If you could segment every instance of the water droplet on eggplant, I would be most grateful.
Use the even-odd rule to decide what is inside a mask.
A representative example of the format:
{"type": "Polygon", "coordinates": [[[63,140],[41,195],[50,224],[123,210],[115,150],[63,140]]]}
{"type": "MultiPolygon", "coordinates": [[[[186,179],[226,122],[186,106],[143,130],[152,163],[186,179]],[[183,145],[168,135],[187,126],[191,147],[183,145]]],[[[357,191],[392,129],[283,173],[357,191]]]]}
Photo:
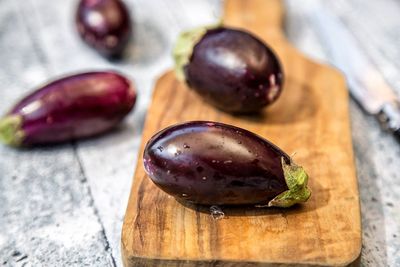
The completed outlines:
{"type": "Polygon", "coordinates": [[[225,214],[220,207],[214,205],[210,207],[210,209],[211,217],[215,220],[219,220],[224,218],[225,216],[225,214]]]}

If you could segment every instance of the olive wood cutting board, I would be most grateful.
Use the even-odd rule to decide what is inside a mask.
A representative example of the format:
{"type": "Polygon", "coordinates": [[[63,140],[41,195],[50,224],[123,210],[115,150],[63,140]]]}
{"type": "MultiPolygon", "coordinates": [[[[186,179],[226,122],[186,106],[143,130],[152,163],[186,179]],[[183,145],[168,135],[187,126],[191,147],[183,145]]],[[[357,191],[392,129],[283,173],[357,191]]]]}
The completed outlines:
{"type": "Polygon", "coordinates": [[[224,24],[249,30],[269,44],[277,54],[282,62],[285,75],[284,91],[278,101],[258,115],[246,116],[234,116],[220,111],[209,105],[175,78],[174,72],[168,72],[161,77],[156,85],[144,129],[138,162],[122,232],[122,255],[125,266],[260,266],[295,265],[337,266],[358,265],[361,246],[361,231],[359,197],[356,177],[349,122],[348,94],[343,76],[333,69],[310,61],[289,44],[283,35],[282,27],[283,15],[283,3],[278,0],[225,0],[224,24]],[[145,174],[142,159],[143,150],[148,139],[158,131],[170,125],[191,120],[208,120],[228,123],[254,132],[268,139],[290,154],[296,153],[293,157],[298,164],[303,166],[310,176],[309,183],[313,196],[304,204],[287,209],[269,208],[224,208],[225,217],[217,221],[210,216],[208,208],[180,203],[156,187],[145,174]]]}

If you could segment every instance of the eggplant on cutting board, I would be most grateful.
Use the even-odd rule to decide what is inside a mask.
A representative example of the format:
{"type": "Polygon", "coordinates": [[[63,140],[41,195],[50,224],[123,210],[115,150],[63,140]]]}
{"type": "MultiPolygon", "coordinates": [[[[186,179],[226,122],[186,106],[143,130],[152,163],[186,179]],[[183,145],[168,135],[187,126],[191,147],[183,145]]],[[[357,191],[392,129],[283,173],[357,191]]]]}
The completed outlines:
{"type": "Polygon", "coordinates": [[[312,62],[290,45],[284,37],[282,26],[284,9],[281,0],[229,0],[225,2],[224,26],[245,30],[252,33],[272,48],[281,62],[285,80],[279,99],[256,115],[233,115],[215,107],[178,79],[172,70],[161,77],[156,85],[144,129],[141,148],[122,231],[122,255],[125,266],[273,266],[280,264],[292,266],[304,265],[333,266],[356,265],[361,249],[361,228],[359,198],[350,131],[348,104],[348,96],[343,76],[334,69],[312,62]],[[311,198],[306,202],[288,209],[222,206],[225,217],[216,221],[210,214],[209,207],[178,201],[155,185],[146,173],[142,156],[146,144],[151,137],[166,127],[180,123],[199,120],[220,122],[245,129],[271,141],[289,155],[306,170],[309,177],[308,186],[312,192],[311,198]]]}

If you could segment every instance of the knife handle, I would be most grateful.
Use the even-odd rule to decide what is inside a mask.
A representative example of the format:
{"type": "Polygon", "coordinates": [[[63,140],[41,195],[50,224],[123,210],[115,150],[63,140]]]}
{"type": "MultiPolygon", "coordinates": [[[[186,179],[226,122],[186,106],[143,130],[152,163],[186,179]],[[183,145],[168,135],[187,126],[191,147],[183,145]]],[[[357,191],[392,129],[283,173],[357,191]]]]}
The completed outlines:
{"type": "Polygon", "coordinates": [[[400,129],[396,129],[398,130],[394,131],[394,134],[397,140],[400,142],[400,129]]]}
{"type": "Polygon", "coordinates": [[[379,121],[381,122],[384,128],[394,133],[394,134],[399,141],[400,141],[400,103],[396,101],[392,101],[394,102],[389,102],[384,105],[378,114],[379,121]]]}

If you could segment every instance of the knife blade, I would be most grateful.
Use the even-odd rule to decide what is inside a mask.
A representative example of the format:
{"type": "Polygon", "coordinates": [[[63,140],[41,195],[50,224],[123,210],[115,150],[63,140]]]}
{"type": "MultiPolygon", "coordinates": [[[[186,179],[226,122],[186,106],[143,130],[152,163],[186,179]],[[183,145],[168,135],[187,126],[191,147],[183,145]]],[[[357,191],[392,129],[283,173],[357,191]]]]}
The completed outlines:
{"type": "Polygon", "coordinates": [[[368,113],[377,117],[384,128],[391,131],[400,139],[400,100],[392,89],[385,81],[382,75],[373,64],[369,58],[362,52],[362,48],[355,38],[337,16],[334,15],[330,10],[319,3],[314,2],[313,6],[309,10],[309,17],[313,20],[313,25],[323,44],[327,48],[331,62],[335,66],[343,72],[346,76],[349,90],[352,96],[363,108],[368,113]]]}

